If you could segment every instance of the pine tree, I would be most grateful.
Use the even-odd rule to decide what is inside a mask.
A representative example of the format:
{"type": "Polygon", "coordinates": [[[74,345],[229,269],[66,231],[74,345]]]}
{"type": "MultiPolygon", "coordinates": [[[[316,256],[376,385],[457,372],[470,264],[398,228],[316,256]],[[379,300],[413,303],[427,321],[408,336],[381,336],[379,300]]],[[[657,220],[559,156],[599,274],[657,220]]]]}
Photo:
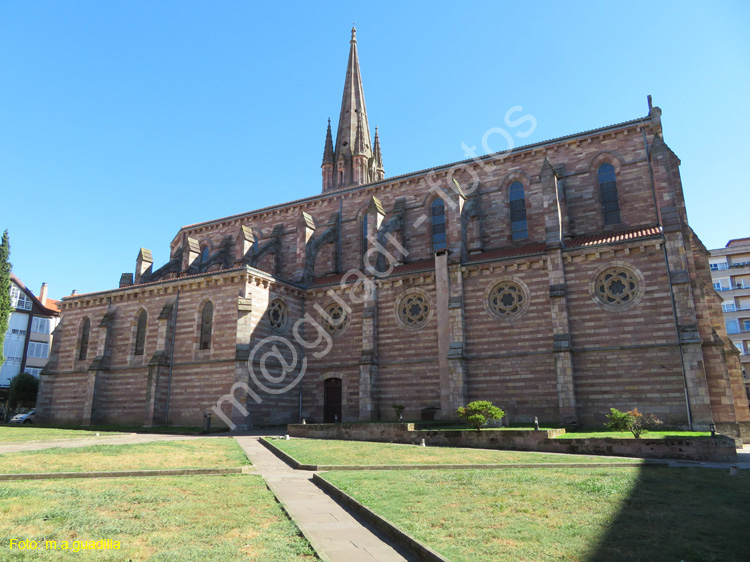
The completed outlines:
{"type": "Polygon", "coordinates": [[[0,245],[0,366],[5,360],[3,353],[5,335],[7,330],[11,308],[10,292],[11,284],[10,278],[11,266],[9,260],[10,250],[8,230],[5,230],[2,237],[2,242],[0,245]]]}

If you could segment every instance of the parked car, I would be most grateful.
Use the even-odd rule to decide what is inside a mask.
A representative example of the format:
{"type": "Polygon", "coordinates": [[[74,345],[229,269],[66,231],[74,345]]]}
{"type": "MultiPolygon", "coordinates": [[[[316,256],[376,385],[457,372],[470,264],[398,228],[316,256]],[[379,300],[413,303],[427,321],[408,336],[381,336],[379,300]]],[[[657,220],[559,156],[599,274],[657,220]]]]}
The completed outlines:
{"type": "Polygon", "coordinates": [[[20,424],[32,424],[34,419],[35,411],[35,409],[23,414],[18,414],[12,417],[9,423],[20,424]]]}

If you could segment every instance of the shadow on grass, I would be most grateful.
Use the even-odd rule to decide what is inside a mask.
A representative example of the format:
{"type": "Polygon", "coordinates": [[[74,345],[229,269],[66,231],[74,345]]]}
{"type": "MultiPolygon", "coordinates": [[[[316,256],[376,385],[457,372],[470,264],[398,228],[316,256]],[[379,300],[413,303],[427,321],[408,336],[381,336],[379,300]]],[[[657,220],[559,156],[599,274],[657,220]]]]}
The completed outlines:
{"type": "Polygon", "coordinates": [[[706,561],[739,562],[748,560],[747,547],[748,512],[750,504],[750,472],[743,471],[731,477],[728,469],[641,469],[638,481],[603,538],[587,558],[587,562],[608,562],[652,560],[679,561],[706,561]]]}

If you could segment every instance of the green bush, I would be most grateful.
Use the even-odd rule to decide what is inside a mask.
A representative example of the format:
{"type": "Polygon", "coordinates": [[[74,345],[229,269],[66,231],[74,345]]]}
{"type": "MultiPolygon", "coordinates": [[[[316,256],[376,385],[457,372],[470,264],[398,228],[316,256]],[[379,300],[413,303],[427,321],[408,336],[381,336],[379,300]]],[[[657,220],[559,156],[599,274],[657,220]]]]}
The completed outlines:
{"type": "Polygon", "coordinates": [[[604,424],[609,431],[628,431],[629,413],[619,411],[615,408],[610,408],[610,414],[606,416],[609,421],[604,424]]]}
{"type": "Polygon", "coordinates": [[[651,413],[644,414],[640,413],[637,408],[627,412],[622,412],[614,408],[610,409],[611,414],[606,416],[610,421],[604,424],[610,431],[629,431],[633,434],[635,438],[640,438],[641,434],[663,423],[663,422],[651,413]]]}
{"type": "Polygon", "coordinates": [[[458,416],[464,420],[469,425],[480,431],[482,426],[486,425],[488,422],[502,419],[505,415],[505,411],[495,406],[489,401],[475,401],[470,403],[465,407],[460,407],[457,411],[458,416]]]}

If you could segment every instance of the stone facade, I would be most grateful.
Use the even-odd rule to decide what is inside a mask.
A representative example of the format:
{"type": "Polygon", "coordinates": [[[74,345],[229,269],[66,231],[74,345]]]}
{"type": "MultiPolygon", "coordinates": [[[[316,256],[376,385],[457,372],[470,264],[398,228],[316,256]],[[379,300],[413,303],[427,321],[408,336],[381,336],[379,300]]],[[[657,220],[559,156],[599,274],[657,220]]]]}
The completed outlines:
{"type": "Polygon", "coordinates": [[[301,200],[181,228],[171,243],[170,262],[155,271],[150,250],[139,251],[135,274],[123,274],[118,289],[64,298],[52,359],[43,375],[38,417],[49,420],[86,423],[196,424],[220,400],[222,416],[239,426],[308,421],[392,420],[394,403],[405,405],[405,418],[453,418],[458,407],[474,399],[488,399],[508,411],[510,419],[599,425],[610,407],[651,411],[670,424],[706,427],[711,423],[748,423],[750,415],[738,365],[725,331],[718,294],[712,288],[706,250],[688,225],[677,158],[664,142],[659,107],[650,107],[647,117],[385,180],[378,137],[371,145],[353,33],[335,151],[329,124],[322,163],[323,194],[301,200]],[[82,354],[83,331],[88,321],[88,346],[82,354]],[[340,161],[344,175],[334,174],[340,161]]]}

